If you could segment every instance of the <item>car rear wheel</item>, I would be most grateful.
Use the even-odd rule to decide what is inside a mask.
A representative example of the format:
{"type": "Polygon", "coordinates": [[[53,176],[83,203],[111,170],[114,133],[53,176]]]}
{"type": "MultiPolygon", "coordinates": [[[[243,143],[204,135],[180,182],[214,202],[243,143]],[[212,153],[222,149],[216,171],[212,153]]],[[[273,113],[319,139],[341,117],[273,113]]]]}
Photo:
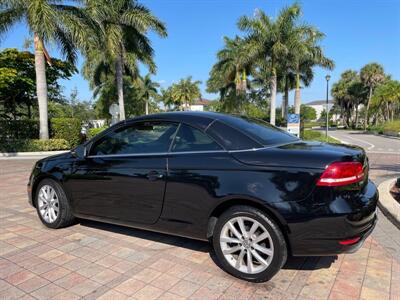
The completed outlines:
{"type": "Polygon", "coordinates": [[[254,282],[263,282],[272,278],[282,267],[285,263],[287,258],[287,249],[285,240],[283,235],[276,223],[272,220],[262,211],[252,207],[246,206],[236,206],[231,208],[221,215],[216,224],[213,236],[213,246],[219,265],[226,271],[235,277],[254,282]]]}
{"type": "Polygon", "coordinates": [[[51,179],[45,179],[40,182],[37,189],[35,201],[36,207],[39,217],[43,224],[50,228],[61,228],[70,225],[74,222],[74,217],[71,210],[67,197],[60,184],[55,181],[51,179]]]}

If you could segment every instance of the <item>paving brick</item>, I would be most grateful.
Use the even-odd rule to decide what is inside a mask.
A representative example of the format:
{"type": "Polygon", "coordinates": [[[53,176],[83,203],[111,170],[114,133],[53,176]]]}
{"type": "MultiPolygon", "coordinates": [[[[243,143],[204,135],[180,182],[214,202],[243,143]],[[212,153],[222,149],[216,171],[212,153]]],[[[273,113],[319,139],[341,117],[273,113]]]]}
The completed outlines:
{"type": "Polygon", "coordinates": [[[44,278],[48,280],[53,282],[67,275],[73,271],[71,271],[62,267],[56,267],[41,275],[44,278]]]}
{"type": "Polygon", "coordinates": [[[45,279],[38,276],[35,276],[31,278],[21,283],[22,284],[17,285],[18,288],[28,293],[32,292],[50,283],[49,281],[45,279]]]}
{"type": "Polygon", "coordinates": [[[188,297],[190,296],[202,286],[199,285],[185,280],[181,280],[176,284],[169,290],[170,292],[182,297],[188,297]]]}
{"type": "Polygon", "coordinates": [[[141,271],[133,276],[134,278],[140,280],[144,282],[149,283],[154,280],[162,274],[162,273],[152,269],[148,268],[141,271]]]}
{"type": "Polygon", "coordinates": [[[69,288],[69,292],[70,291],[82,297],[83,297],[91,293],[94,293],[100,286],[101,288],[101,284],[98,283],[89,279],[87,279],[82,282],[73,286],[74,287],[69,288]]]}
{"type": "Polygon", "coordinates": [[[143,288],[143,287],[147,285],[143,282],[139,280],[133,279],[128,279],[120,284],[114,288],[115,290],[128,296],[131,296],[139,290],[143,288]]]}
{"type": "Polygon", "coordinates": [[[162,274],[162,275],[154,279],[150,284],[161,289],[166,290],[170,289],[173,286],[180,280],[179,278],[166,274],[162,274]]]}
{"type": "Polygon", "coordinates": [[[38,299],[54,299],[55,296],[64,292],[66,291],[62,288],[52,283],[51,283],[47,285],[34,291],[31,295],[38,299]]]}
{"type": "Polygon", "coordinates": [[[0,299],[5,300],[10,300],[22,298],[25,294],[24,292],[17,288],[13,286],[5,290],[1,291],[0,292],[0,299]]]}
{"type": "Polygon", "coordinates": [[[147,285],[141,289],[133,295],[135,299],[142,300],[150,300],[157,299],[162,293],[163,295],[163,290],[152,286],[151,285],[147,285]]]}
{"type": "Polygon", "coordinates": [[[69,289],[70,289],[74,286],[79,284],[85,281],[86,279],[87,278],[77,273],[75,273],[73,272],[53,282],[60,286],[68,290],[69,289]]]}
{"type": "Polygon", "coordinates": [[[15,273],[5,278],[6,281],[13,285],[17,285],[27,280],[36,276],[37,275],[27,270],[22,270],[22,271],[15,273]]]}

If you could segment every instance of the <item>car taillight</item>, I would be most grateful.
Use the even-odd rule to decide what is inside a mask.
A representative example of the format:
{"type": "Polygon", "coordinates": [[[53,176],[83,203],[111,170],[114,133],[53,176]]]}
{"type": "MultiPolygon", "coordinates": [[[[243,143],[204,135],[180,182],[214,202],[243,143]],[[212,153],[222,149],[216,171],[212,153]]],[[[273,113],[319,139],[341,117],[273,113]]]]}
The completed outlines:
{"type": "Polygon", "coordinates": [[[362,181],[364,177],[363,165],[359,162],[334,162],[327,167],[317,182],[317,186],[339,186],[346,185],[362,181]]]}

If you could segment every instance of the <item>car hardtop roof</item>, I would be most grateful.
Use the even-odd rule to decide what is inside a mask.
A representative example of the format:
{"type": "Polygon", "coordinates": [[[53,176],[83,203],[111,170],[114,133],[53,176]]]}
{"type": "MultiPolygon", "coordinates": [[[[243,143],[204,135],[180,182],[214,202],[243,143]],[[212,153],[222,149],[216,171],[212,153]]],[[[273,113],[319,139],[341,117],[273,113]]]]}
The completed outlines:
{"type": "Polygon", "coordinates": [[[119,123],[126,122],[151,120],[155,119],[173,121],[184,122],[202,127],[206,127],[210,123],[215,120],[220,120],[229,124],[234,120],[238,118],[237,116],[220,113],[214,112],[189,111],[188,111],[177,111],[173,112],[167,112],[152,114],[133,118],[125,120],[119,123]]]}

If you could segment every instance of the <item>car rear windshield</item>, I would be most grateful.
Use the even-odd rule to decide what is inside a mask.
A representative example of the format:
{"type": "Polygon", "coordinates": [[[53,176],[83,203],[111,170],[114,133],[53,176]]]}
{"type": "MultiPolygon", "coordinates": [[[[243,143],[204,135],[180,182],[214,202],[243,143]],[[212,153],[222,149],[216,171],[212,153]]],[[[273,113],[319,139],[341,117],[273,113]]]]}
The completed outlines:
{"type": "Polygon", "coordinates": [[[293,142],[298,140],[298,138],[290,134],[285,131],[273,126],[266,122],[261,120],[240,116],[241,117],[232,118],[229,123],[230,123],[236,128],[257,141],[261,144],[265,146],[275,145],[279,144],[283,144],[293,142]]]}

